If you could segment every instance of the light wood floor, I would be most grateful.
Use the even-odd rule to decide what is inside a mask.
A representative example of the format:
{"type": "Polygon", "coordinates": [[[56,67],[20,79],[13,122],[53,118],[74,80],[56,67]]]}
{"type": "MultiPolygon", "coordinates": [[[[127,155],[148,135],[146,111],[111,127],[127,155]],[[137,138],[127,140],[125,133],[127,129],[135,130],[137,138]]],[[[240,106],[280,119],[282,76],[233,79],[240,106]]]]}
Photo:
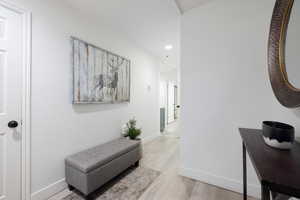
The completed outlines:
{"type": "MultiPolygon", "coordinates": [[[[141,162],[141,166],[150,168],[161,172],[161,174],[142,195],[139,200],[242,200],[242,195],[233,192],[209,185],[187,178],[178,175],[179,159],[179,137],[166,136],[162,136],[144,145],[143,150],[144,154],[141,162]]],[[[68,189],[49,199],[52,200],[60,200],[69,193],[68,189]]],[[[255,199],[249,198],[249,200],[253,200],[255,199]]]]}

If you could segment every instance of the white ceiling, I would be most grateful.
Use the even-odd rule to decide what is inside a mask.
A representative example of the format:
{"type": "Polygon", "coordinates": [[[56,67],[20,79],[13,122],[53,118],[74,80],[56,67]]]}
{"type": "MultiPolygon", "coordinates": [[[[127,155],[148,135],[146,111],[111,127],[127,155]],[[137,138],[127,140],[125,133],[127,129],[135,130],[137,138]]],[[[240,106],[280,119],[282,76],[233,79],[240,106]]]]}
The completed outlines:
{"type": "Polygon", "coordinates": [[[169,68],[178,67],[179,63],[179,31],[180,12],[174,0],[64,0],[70,5],[78,11],[96,18],[98,20],[106,23],[116,30],[119,30],[138,45],[163,61],[169,68]],[[165,45],[169,45],[170,43],[174,48],[169,51],[165,50],[165,45]]]}
{"type": "Polygon", "coordinates": [[[212,0],[175,0],[176,3],[181,12],[182,13],[183,13],[191,9],[195,8],[204,4],[212,0]]]}

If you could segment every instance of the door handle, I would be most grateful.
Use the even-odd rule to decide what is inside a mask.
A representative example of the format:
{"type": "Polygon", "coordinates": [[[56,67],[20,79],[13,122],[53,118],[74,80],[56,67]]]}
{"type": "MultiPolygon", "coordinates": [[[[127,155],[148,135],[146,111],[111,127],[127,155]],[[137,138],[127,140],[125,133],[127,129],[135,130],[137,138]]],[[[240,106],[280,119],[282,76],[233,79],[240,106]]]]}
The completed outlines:
{"type": "Polygon", "coordinates": [[[9,128],[14,128],[18,127],[18,122],[13,120],[9,122],[8,125],[9,128]]]}

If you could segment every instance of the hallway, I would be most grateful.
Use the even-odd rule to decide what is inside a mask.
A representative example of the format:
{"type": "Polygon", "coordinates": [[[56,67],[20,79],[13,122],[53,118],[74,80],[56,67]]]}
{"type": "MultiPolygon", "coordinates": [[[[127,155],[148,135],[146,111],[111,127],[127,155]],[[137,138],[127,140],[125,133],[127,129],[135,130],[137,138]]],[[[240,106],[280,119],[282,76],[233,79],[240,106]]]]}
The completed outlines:
{"type": "Polygon", "coordinates": [[[181,136],[179,128],[179,121],[177,120],[169,124],[167,124],[167,125],[163,134],[163,135],[177,138],[179,139],[181,136]]]}

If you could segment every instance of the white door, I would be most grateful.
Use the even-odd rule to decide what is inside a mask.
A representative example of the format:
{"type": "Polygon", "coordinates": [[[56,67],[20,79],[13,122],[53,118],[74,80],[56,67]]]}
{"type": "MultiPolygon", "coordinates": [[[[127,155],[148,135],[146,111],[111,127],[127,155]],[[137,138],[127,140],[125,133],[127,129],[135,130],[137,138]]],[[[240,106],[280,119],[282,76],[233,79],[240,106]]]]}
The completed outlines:
{"type": "Polygon", "coordinates": [[[16,12],[0,5],[0,200],[21,200],[21,116],[22,94],[22,66],[23,58],[22,51],[23,53],[22,34],[22,16],[16,12]],[[11,127],[9,128],[8,123],[10,122],[11,127]],[[15,124],[11,122],[15,120],[15,124]]]}
{"type": "Polygon", "coordinates": [[[168,82],[168,123],[170,123],[174,121],[175,120],[174,113],[175,109],[174,111],[175,106],[174,108],[175,103],[174,100],[175,100],[174,95],[174,84],[172,82],[168,82]]]}

